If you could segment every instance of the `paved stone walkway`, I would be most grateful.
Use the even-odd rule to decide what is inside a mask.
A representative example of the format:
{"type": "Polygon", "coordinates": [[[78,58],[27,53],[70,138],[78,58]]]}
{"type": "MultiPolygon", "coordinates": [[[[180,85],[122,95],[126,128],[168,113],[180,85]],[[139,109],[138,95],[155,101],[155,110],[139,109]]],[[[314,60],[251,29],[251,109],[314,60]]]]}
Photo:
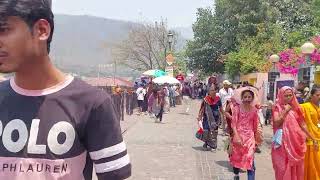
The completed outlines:
{"type": "MultiPolygon", "coordinates": [[[[227,154],[223,149],[223,141],[226,137],[219,135],[218,150],[214,152],[203,151],[201,142],[196,139],[194,135],[197,129],[196,118],[199,109],[200,101],[194,100],[191,106],[192,107],[189,115],[184,113],[185,107],[182,105],[172,109],[168,114],[164,114],[164,123],[155,123],[155,120],[145,115],[140,116],[134,115],[128,118],[121,124],[124,132],[124,138],[127,144],[133,167],[133,174],[130,180],[232,180],[233,176],[232,169],[229,165],[227,154]]],[[[256,154],[255,160],[257,169],[256,174],[256,180],[273,180],[274,178],[270,153],[271,127],[264,127],[265,141],[262,147],[262,154],[256,154]]],[[[242,173],[240,179],[246,179],[246,173],[242,173]]]]}

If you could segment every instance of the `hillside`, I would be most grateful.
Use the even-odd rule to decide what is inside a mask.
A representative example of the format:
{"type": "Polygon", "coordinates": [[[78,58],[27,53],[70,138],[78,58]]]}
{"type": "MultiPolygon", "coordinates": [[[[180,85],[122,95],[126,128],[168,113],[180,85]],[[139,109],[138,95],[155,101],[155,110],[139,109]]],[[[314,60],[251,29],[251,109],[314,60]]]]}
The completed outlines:
{"type": "MultiPolygon", "coordinates": [[[[126,38],[131,27],[138,26],[138,24],[130,22],[87,16],[55,15],[55,31],[52,45],[51,56],[55,64],[64,71],[79,74],[83,76],[98,76],[99,64],[108,64],[110,65],[100,70],[100,75],[111,76],[113,75],[114,69],[112,66],[113,62],[111,55],[110,47],[126,38]]],[[[117,76],[133,76],[138,73],[124,67],[117,66],[117,76]]],[[[183,47],[186,41],[181,35],[178,44],[179,48],[183,47]]]]}

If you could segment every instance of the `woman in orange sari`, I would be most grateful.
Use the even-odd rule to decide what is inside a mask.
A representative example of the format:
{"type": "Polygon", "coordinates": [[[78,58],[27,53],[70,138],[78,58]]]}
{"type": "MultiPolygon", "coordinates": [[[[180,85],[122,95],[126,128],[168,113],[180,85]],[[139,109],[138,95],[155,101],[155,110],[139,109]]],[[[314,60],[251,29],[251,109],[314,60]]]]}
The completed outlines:
{"type": "Polygon", "coordinates": [[[305,156],[305,171],[304,180],[320,180],[320,153],[318,149],[318,145],[320,142],[320,111],[319,107],[320,99],[320,87],[318,87],[314,86],[311,91],[309,102],[306,103],[302,105],[303,110],[305,118],[305,122],[309,131],[311,134],[315,139],[309,138],[307,138],[307,150],[305,156]]]}
{"type": "Polygon", "coordinates": [[[302,110],[299,104],[292,88],[285,86],[280,89],[278,94],[277,101],[273,110],[273,126],[274,134],[272,146],[272,158],[273,166],[275,173],[276,180],[304,180],[304,157],[306,150],[306,135],[313,139],[307,129],[305,124],[302,110]]]}

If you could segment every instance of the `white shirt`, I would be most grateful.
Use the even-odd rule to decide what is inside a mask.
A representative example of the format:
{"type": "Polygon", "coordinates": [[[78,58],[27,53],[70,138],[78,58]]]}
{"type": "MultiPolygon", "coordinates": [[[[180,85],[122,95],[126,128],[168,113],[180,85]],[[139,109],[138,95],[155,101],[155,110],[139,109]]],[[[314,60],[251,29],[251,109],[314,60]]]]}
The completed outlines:
{"type": "Polygon", "coordinates": [[[146,90],[144,88],[140,87],[139,87],[136,92],[137,96],[137,99],[140,100],[144,100],[144,96],[146,95],[146,90]]]}
{"type": "Polygon", "coordinates": [[[223,106],[224,106],[224,105],[227,101],[229,99],[234,95],[233,89],[232,88],[228,88],[228,92],[224,89],[226,88],[223,88],[219,90],[219,97],[221,98],[221,102],[223,106]]]}
{"type": "Polygon", "coordinates": [[[268,108],[268,109],[272,109],[272,107],[274,104],[272,100],[270,100],[267,102],[268,108]]]}
{"type": "Polygon", "coordinates": [[[169,97],[169,91],[168,87],[164,87],[165,96],[168,97],[169,97]]]}

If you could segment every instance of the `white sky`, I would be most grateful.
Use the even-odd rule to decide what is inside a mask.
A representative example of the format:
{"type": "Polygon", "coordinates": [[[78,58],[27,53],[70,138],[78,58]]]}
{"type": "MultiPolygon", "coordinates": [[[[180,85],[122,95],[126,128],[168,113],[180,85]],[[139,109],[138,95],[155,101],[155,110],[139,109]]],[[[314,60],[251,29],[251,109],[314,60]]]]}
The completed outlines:
{"type": "Polygon", "coordinates": [[[170,27],[187,27],[191,26],[196,19],[197,8],[202,7],[212,6],[215,0],[53,0],[53,9],[54,13],[59,14],[82,15],[91,15],[101,17],[131,21],[138,22],[147,21],[151,22],[158,21],[162,18],[167,20],[170,27]]]}

